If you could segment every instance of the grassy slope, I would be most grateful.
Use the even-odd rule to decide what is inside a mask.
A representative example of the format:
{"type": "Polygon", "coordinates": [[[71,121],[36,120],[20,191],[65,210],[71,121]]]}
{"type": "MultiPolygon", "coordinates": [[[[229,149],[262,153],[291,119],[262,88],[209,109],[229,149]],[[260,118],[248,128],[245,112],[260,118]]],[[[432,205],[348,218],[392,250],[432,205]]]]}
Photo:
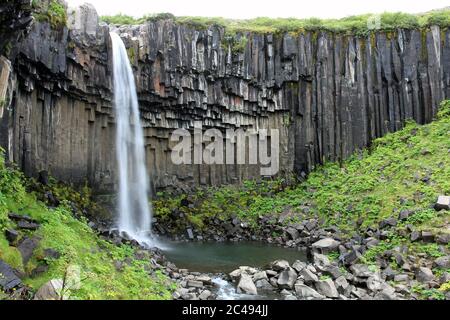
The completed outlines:
{"type": "Polygon", "coordinates": [[[23,281],[35,290],[50,279],[63,278],[68,266],[73,265],[80,266],[82,283],[81,289],[72,291],[71,299],[169,299],[173,286],[166,277],[158,271],[154,271],[150,277],[145,270],[151,268],[149,264],[149,258],[145,260],[138,260],[134,258],[134,249],[128,245],[116,246],[99,238],[92,230],[83,219],[76,219],[69,208],[68,202],[63,202],[57,209],[50,209],[37,199],[35,194],[27,192],[24,185],[30,183],[18,171],[5,167],[3,159],[0,156],[0,258],[19,270],[28,274],[38,265],[43,263],[43,250],[49,248],[55,249],[62,255],[59,259],[46,261],[49,265],[49,271],[35,278],[28,277],[23,281]],[[20,254],[16,248],[9,245],[4,236],[4,229],[9,228],[15,228],[15,224],[6,216],[10,211],[29,215],[40,222],[42,226],[32,235],[41,237],[42,239],[31,260],[24,267],[20,254]],[[114,266],[114,261],[127,261],[125,268],[118,272],[114,266]]]}
{"type": "MultiPolygon", "coordinates": [[[[163,14],[149,15],[137,19],[126,15],[120,14],[113,16],[102,16],[101,20],[108,23],[126,25],[137,24],[141,24],[147,21],[155,21],[165,19],[172,19],[178,23],[190,26],[199,29],[205,29],[213,25],[224,27],[230,33],[244,32],[267,33],[315,31],[321,30],[342,33],[348,33],[360,36],[364,36],[371,32],[368,27],[368,22],[372,21],[373,15],[369,14],[348,17],[340,19],[323,19],[313,18],[307,19],[285,18],[278,18],[278,19],[263,17],[247,20],[235,20],[218,17],[176,17],[167,13],[161,13],[163,14]]],[[[438,25],[444,28],[450,27],[450,10],[438,10],[419,15],[409,14],[399,12],[395,13],[384,13],[380,15],[380,30],[387,31],[394,31],[399,28],[411,29],[414,28],[423,28],[432,25],[438,25]]]]}
{"type": "Polygon", "coordinates": [[[377,226],[380,221],[388,217],[397,217],[400,211],[404,209],[417,211],[407,221],[399,223],[392,231],[387,239],[365,253],[364,259],[367,264],[375,263],[376,258],[385,251],[399,245],[408,245],[411,254],[424,254],[430,259],[444,255],[438,244],[411,243],[405,229],[408,224],[413,226],[414,230],[429,230],[437,234],[450,232],[450,215],[448,211],[437,212],[432,208],[439,194],[450,195],[450,101],[443,103],[437,120],[431,124],[420,126],[414,123],[408,123],[404,129],[376,140],[369,150],[357,153],[340,165],[335,163],[328,163],[320,167],[310,174],[307,181],[293,187],[284,187],[284,182],[280,180],[258,184],[247,181],[241,188],[230,186],[200,191],[195,195],[188,197],[194,208],[184,207],[180,205],[182,199],[187,196],[167,197],[161,194],[159,200],[154,201],[155,212],[161,221],[168,220],[173,209],[179,210],[185,214],[191,223],[201,229],[208,218],[215,217],[226,219],[235,214],[252,226],[257,232],[257,216],[270,214],[279,215],[289,213],[288,223],[310,218],[319,218],[323,225],[336,225],[348,238],[370,226],[377,226]]]}

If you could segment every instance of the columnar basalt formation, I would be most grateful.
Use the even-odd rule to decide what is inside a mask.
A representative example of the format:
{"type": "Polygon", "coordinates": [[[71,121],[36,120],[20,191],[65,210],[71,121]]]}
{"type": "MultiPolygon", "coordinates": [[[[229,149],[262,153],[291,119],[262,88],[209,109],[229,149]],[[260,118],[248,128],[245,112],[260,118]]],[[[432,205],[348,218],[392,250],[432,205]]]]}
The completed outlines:
{"type": "Polygon", "coordinates": [[[154,188],[174,187],[182,190],[198,185],[214,185],[239,182],[245,179],[260,177],[259,165],[174,165],[171,161],[170,133],[177,128],[193,129],[195,121],[201,121],[204,129],[256,129],[267,128],[280,130],[280,173],[306,173],[325,161],[337,161],[366,146],[375,138],[401,128],[407,118],[423,123],[431,121],[442,98],[450,96],[450,31],[434,27],[424,30],[398,30],[394,32],[379,32],[363,38],[325,32],[307,32],[296,34],[239,34],[247,39],[244,50],[237,51],[228,45],[222,28],[212,26],[206,30],[195,30],[167,19],[138,26],[116,27],[99,24],[95,10],[87,4],[71,13],[67,29],[52,30],[49,24],[35,22],[28,36],[17,45],[18,54],[14,61],[10,89],[12,98],[1,121],[1,142],[8,152],[9,159],[15,161],[30,175],[44,169],[61,179],[78,183],[88,180],[97,190],[111,190],[115,185],[114,120],[112,109],[112,73],[109,29],[116,29],[125,41],[135,73],[146,140],[147,163],[154,188]]]}

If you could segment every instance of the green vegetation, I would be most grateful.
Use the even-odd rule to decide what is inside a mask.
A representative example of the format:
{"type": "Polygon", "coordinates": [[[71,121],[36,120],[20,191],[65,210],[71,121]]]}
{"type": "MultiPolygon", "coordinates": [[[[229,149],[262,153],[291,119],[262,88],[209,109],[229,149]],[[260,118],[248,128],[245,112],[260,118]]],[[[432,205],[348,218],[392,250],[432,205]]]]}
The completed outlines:
{"type": "Polygon", "coordinates": [[[247,20],[235,20],[218,17],[174,17],[173,15],[165,13],[142,17],[137,19],[132,17],[120,14],[115,16],[105,16],[101,17],[102,21],[115,24],[139,24],[149,21],[154,21],[168,19],[174,20],[176,22],[197,29],[206,29],[212,26],[217,26],[225,28],[227,32],[233,34],[245,32],[262,33],[283,33],[287,32],[296,33],[300,33],[306,31],[327,31],[339,33],[352,34],[359,36],[366,36],[371,32],[375,30],[380,30],[390,32],[397,30],[399,28],[409,29],[418,28],[426,28],[432,25],[437,25],[447,29],[450,25],[450,10],[446,9],[444,10],[438,10],[418,15],[408,14],[399,12],[395,13],[384,13],[380,15],[374,15],[368,14],[356,16],[352,16],[340,19],[325,19],[313,18],[307,19],[285,18],[280,18],[276,19],[263,17],[247,20]]]}
{"type": "Polygon", "coordinates": [[[158,270],[152,268],[148,254],[144,258],[136,256],[136,251],[133,247],[126,245],[117,246],[99,238],[87,224],[86,219],[78,213],[79,208],[90,206],[89,191],[84,187],[84,192],[78,193],[66,186],[57,185],[53,182],[47,186],[32,192],[29,186],[36,186],[37,183],[26,178],[16,169],[6,166],[2,156],[0,159],[0,258],[13,267],[23,272],[28,276],[22,280],[34,290],[38,288],[49,280],[57,278],[62,279],[70,266],[75,266],[80,269],[81,288],[70,292],[70,299],[170,299],[174,286],[167,277],[158,270]],[[21,232],[23,237],[37,237],[41,239],[30,261],[24,266],[20,253],[16,247],[10,246],[4,235],[4,231],[9,228],[16,228],[14,222],[8,218],[8,212],[12,212],[28,215],[40,223],[40,228],[33,233],[26,231],[21,232]],[[57,208],[51,209],[38,199],[44,190],[51,190],[61,202],[57,208]],[[30,276],[32,272],[37,266],[48,264],[48,271],[35,277],[30,276]],[[50,248],[56,250],[61,256],[57,260],[45,257],[44,250],[50,248]],[[123,268],[116,268],[117,263],[121,264],[123,268]]]}
{"type": "Polygon", "coordinates": [[[32,1],[32,7],[35,11],[34,16],[38,21],[43,22],[49,22],[53,29],[59,30],[66,26],[67,22],[67,15],[66,10],[63,4],[62,4],[56,0],[52,0],[47,6],[42,3],[42,1],[32,1]]]}
{"type": "Polygon", "coordinates": [[[450,194],[450,158],[448,154],[450,147],[450,100],[442,104],[436,121],[427,125],[421,126],[411,122],[407,123],[404,129],[374,141],[370,149],[355,153],[352,157],[341,164],[327,163],[313,171],[305,182],[294,185],[285,180],[279,180],[258,182],[246,182],[240,187],[228,186],[203,190],[192,196],[180,196],[176,197],[162,194],[153,202],[156,216],[163,221],[171,219],[172,211],[181,212],[191,224],[200,229],[207,227],[207,221],[214,218],[225,220],[235,215],[248,224],[256,234],[259,230],[258,216],[269,216],[274,220],[283,214],[286,224],[311,218],[318,218],[324,226],[337,226],[348,237],[372,227],[378,226],[380,221],[389,217],[397,217],[401,210],[415,211],[406,221],[400,221],[396,227],[392,228],[388,238],[366,252],[364,256],[365,263],[374,263],[377,257],[386,251],[400,245],[408,245],[411,254],[425,254],[431,259],[443,255],[438,245],[419,242],[411,243],[405,229],[408,224],[418,231],[425,230],[438,234],[445,231],[450,222],[449,211],[436,212],[432,207],[439,194],[450,194]]]}

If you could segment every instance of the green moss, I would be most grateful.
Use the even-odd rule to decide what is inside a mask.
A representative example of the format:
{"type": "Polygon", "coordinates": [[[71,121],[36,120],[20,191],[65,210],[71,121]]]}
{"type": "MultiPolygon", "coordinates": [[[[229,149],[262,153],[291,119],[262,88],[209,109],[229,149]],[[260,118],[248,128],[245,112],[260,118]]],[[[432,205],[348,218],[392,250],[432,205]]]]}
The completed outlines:
{"type": "MultiPolygon", "coordinates": [[[[63,278],[69,266],[75,266],[80,269],[81,288],[70,292],[70,299],[170,299],[174,284],[158,270],[152,268],[149,257],[139,260],[135,258],[135,249],[127,245],[117,246],[99,238],[87,224],[86,219],[73,214],[76,208],[91,207],[90,193],[87,187],[82,188],[81,192],[77,192],[66,185],[61,185],[51,181],[49,186],[36,189],[36,182],[26,178],[16,169],[5,165],[3,156],[0,156],[0,258],[12,266],[29,274],[35,267],[44,263],[48,264],[49,270],[36,278],[26,277],[23,281],[35,291],[43,284],[51,279],[63,278]],[[9,220],[7,213],[11,211],[28,215],[37,220],[42,226],[31,235],[41,238],[39,245],[28,264],[23,266],[20,254],[15,247],[10,246],[3,233],[6,228],[15,227],[14,221],[9,220]],[[43,202],[39,201],[37,195],[50,189],[61,201],[61,205],[54,209],[48,208],[43,202]],[[60,259],[44,259],[43,251],[48,248],[53,248],[61,254],[60,259]],[[117,270],[114,264],[118,261],[124,262],[123,270],[117,270]],[[63,199],[71,199],[75,202],[69,201],[63,199]]],[[[30,232],[21,235],[31,236],[30,232]]]]}
{"type": "Polygon", "coordinates": [[[48,5],[49,6],[45,6],[40,2],[34,2],[33,7],[36,11],[33,16],[40,22],[49,22],[52,28],[56,30],[59,30],[65,27],[67,23],[67,15],[66,10],[63,4],[62,4],[56,0],[52,0],[48,5]]]}
{"type": "Polygon", "coordinates": [[[104,22],[119,24],[139,24],[147,21],[151,22],[168,19],[173,20],[177,23],[201,30],[205,30],[212,26],[216,26],[221,27],[234,34],[249,32],[262,34],[273,33],[285,33],[298,34],[307,31],[325,31],[359,36],[364,37],[370,34],[374,31],[380,31],[393,32],[400,28],[405,29],[411,29],[424,28],[433,25],[437,25],[443,28],[450,26],[450,10],[446,9],[429,12],[429,13],[416,15],[398,12],[394,13],[384,13],[378,16],[367,14],[355,16],[351,16],[341,19],[327,19],[311,18],[307,19],[285,18],[280,18],[276,19],[264,17],[246,20],[236,20],[219,17],[177,17],[166,13],[136,18],[120,14],[115,16],[105,16],[101,18],[104,22]],[[378,29],[372,27],[370,22],[374,19],[378,19],[379,24],[378,29]]]}

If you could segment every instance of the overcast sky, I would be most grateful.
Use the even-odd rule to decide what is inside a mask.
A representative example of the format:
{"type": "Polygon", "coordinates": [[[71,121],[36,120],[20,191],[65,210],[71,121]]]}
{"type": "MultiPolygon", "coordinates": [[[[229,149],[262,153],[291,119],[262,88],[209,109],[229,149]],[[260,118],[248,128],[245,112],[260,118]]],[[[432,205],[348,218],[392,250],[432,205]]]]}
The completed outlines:
{"type": "Polygon", "coordinates": [[[296,0],[195,0],[80,0],[66,0],[71,7],[87,2],[92,3],[100,15],[110,15],[121,13],[139,17],[145,14],[169,12],[177,16],[219,16],[228,18],[241,19],[259,17],[292,17],[305,18],[309,17],[330,18],[336,18],[365,13],[379,13],[387,11],[392,12],[399,11],[413,13],[423,12],[450,5],[450,0],[428,0],[424,1],[410,0],[375,0],[371,1],[361,0],[310,0],[306,1],[296,0]]]}

